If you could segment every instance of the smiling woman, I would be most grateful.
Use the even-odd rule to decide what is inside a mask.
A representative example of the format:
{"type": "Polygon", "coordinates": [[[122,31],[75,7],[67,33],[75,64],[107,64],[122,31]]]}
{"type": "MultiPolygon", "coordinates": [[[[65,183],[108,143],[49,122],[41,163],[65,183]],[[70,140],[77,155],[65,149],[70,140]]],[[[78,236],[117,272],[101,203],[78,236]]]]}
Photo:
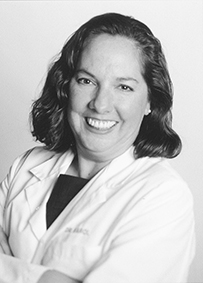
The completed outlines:
{"type": "MultiPolygon", "coordinates": [[[[83,71],[88,77],[81,77],[83,84],[98,84],[90,67],[88,70],[81,70],[80,61],[84,58],[83,51],[88,53],[99,34],[101,38],[109,36],[123,39],[123,46],[127,41],[134,51],[135,55],[130,63],[130,55],[128,56],[128,65],[121,62],[123,72],[127,74],[126,68],[134,68],[130,65],[136,61],[137,68],[146,84],[148,89],[148,98],[150,105],[150,115],[143,119],[138,135],[134,142],[135,150],[138,157],[148,156],[155,157],[161,156],[169,158],[172,158],[179,154],[181,149],[181,141],[177,134],[172,130],[171,125],[172,122],[171,111],[173,96],[172,83],[169,75],[165,58],[159,41],[145,24],[129,17],[118,16],[118,14],[112,13],[102,17],[98,16],[81,26],[72,36],[64,46],[58,59],[50,68],[41,98],[35,102],[32,113],[33,131],[33,135],[40,141],[46,144],[47,148],[59,152],[66,150],[76,145],[74,136],[67,120],[67,110],[69,102],[69,87],[71,79],[76,76],[79,71],[83,71]],[[108,15],[111,15],[111,20],[108,19],[108,15]],[[47,105],[44,109],[44,104],[47,105]]],[[[119,77],[116,79],[121,80],[120,89],[134,89],[131,86],[126,84],[126,77],[119,77]]],[[[109,56],[114,55],[114,49],[109,49],[109,56]]],[[[136,80],[136,73],[130,77],[131,81],[136,80]]],[[[119,63],[118,58],[117,59],[115,68],[119,63]]],[[[100,47],[100,53],[102,48],[100,47]]]]}
{"type": "Polygon", "coordinates": [[[172,118],[171,111],[173,94],[172,85],[160,43],[147,26],[131,17],[111,13],[94,17],[78,29],[67,41],[57,59],[50,67],[41,95],[33,104],[31,113],[32,135],[46,146],[35,147],[16,159],[8,175],[0,186],[1,227],[0,243],[1,251],[8,255],[0,257],[0,277],[6,282],[36,282],[40,283],[65,282],[101,283],[112,282],[123,283],[130,282],[149,283],[186,282],[189,267],[194,256],[194,233],[193,200],[189,189],[179,175],[171,168],[166,159],[175,157],[181,151],[181,140],[171,127],[172,118]],[[13,280],[17,274],[18,281],[13,280]],[[13,272],[6,272],[10,268],[13,272]]]}

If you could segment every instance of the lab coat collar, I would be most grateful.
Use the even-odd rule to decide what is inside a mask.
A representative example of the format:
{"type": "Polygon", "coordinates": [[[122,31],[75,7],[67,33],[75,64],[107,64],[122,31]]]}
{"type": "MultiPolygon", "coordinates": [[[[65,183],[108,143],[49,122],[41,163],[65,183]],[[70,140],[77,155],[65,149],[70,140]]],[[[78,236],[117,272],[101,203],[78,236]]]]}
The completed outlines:
{"type": "MultiPolygon", "coordinates": [[[[38,165],[30,169],[30,172],[36,177],[40,180],[42,180],[51,175],[57,173],[61,173],[61,174],[65,173],[65,172],[70,165],[74,157],[74,155],[72,151],[71,150],[64,153],[62,153],[48,152],[48,154],[47,159],[38,165]]],[[[134,156],[134,147],[132,146],[121,155],[112,160],[107,166],[104,171],[108,171],[108,175],[112,174],[112,176],[119,171],[122,171],[126,166],[128,162],[130,164],[135,161],[134,156]]]]}
{"type": "Polygon", "coordinates": [[[58,154],[50,152],[50,155],[47,160],[36,166],[30,169],[30,172],[41,181],[47,177],[57,173],[65,173],[65,172],[71,163],[74,157],[74,154],[71,152],[73,151],[66,151],[68,152],[58,154]],[[63,169],[64,167],[64,171],[63,169]]]}
{"type": "Polygon", "coordinates": [[[130,170],[134,170],[134,166],[130,166],[133,164],[135,165],[135,163],[138,164],[135,161],[134,150],[134,146],[132,146],[127,150],[123,153],[123,154],[112,160],[110,164],[105,168],[104,173],[106,177],[108,186],[110,188],[114,188],[121,185],[120,184],[121,180],[123,180],[125,174],[127,177],[130,173],[130,170]]]}

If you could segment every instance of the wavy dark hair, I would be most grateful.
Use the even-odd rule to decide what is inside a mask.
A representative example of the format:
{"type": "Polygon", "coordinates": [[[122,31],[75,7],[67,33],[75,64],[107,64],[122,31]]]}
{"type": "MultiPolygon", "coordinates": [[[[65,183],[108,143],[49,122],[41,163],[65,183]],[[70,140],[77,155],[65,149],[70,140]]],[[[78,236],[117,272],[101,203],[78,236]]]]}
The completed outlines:
{"type": "Polygon", "coordinates": [[[68,101],[69,87],[69,83],[76,71],[78,62],[85,45],[92,37],[105,33],[113,36],[118,35],[134,40],[136,45],[140,52],[142,67],[142,75],[148,87],[148,93],[151,109],[151,113],[144,117],[137,137],[134,144],[136,155],[138,157],[148,156],[153,157],[163,157],[172,158],[178,155],[181,150],[181,141],[179,137],[172,128],[172,116],[171,111],[173,100],[173,89],[166,62],[160,42],[146,25],[132,17],[114,13],[106,13],[93,18],[84,24],[68,39],[58,57],[49,68],[47,77],[40,97],[33,103],[31,113],[32,134],[36,139],[45,144],[48,149],[58,152],[62,152],[67,150],[71,147],[75,148],[75,140],[67,118],[68,101]]]}

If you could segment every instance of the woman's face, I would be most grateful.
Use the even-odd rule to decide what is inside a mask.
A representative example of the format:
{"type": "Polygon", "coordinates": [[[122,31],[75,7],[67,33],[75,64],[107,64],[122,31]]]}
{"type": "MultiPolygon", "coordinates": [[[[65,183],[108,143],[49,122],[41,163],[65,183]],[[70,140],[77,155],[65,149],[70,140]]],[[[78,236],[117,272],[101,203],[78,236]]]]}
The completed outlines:
{"type": "Polygon", "coordinates": [[[141,73],[141,65],[139,52],[134,42],[127,38],[120,36],[114,36],[103,34],[95,37],[88,42],[83,51],[75,74],[70,83],[70,97],[68,113],[69,122],[75,137],[78,154],[81,154],[96,161],[105,161],[110,160],[123,153],[132,145],[136,138],[144,115],[147,115],[150,107],[148,99],[148,89],[141,73]]]}

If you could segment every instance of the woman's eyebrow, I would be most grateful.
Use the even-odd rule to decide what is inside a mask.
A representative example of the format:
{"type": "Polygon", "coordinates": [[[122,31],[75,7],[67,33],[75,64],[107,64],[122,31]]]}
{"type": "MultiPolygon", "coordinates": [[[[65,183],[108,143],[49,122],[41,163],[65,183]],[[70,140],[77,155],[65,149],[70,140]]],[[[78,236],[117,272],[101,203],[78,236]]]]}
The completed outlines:
{"type": "Polygon", "coordinates": [[[116,80],[120,82],[121,81],[136,81],[134,82],[139,83],[138,80],[132,77],[118,77],[116,80]]]}
{"type": "Polygon", "coordinates": [[[91,73],[85,69],[77,69],[76,72],[76,74],[80,73],[84,73],[94,78],[96,77],[91,73]]]}

